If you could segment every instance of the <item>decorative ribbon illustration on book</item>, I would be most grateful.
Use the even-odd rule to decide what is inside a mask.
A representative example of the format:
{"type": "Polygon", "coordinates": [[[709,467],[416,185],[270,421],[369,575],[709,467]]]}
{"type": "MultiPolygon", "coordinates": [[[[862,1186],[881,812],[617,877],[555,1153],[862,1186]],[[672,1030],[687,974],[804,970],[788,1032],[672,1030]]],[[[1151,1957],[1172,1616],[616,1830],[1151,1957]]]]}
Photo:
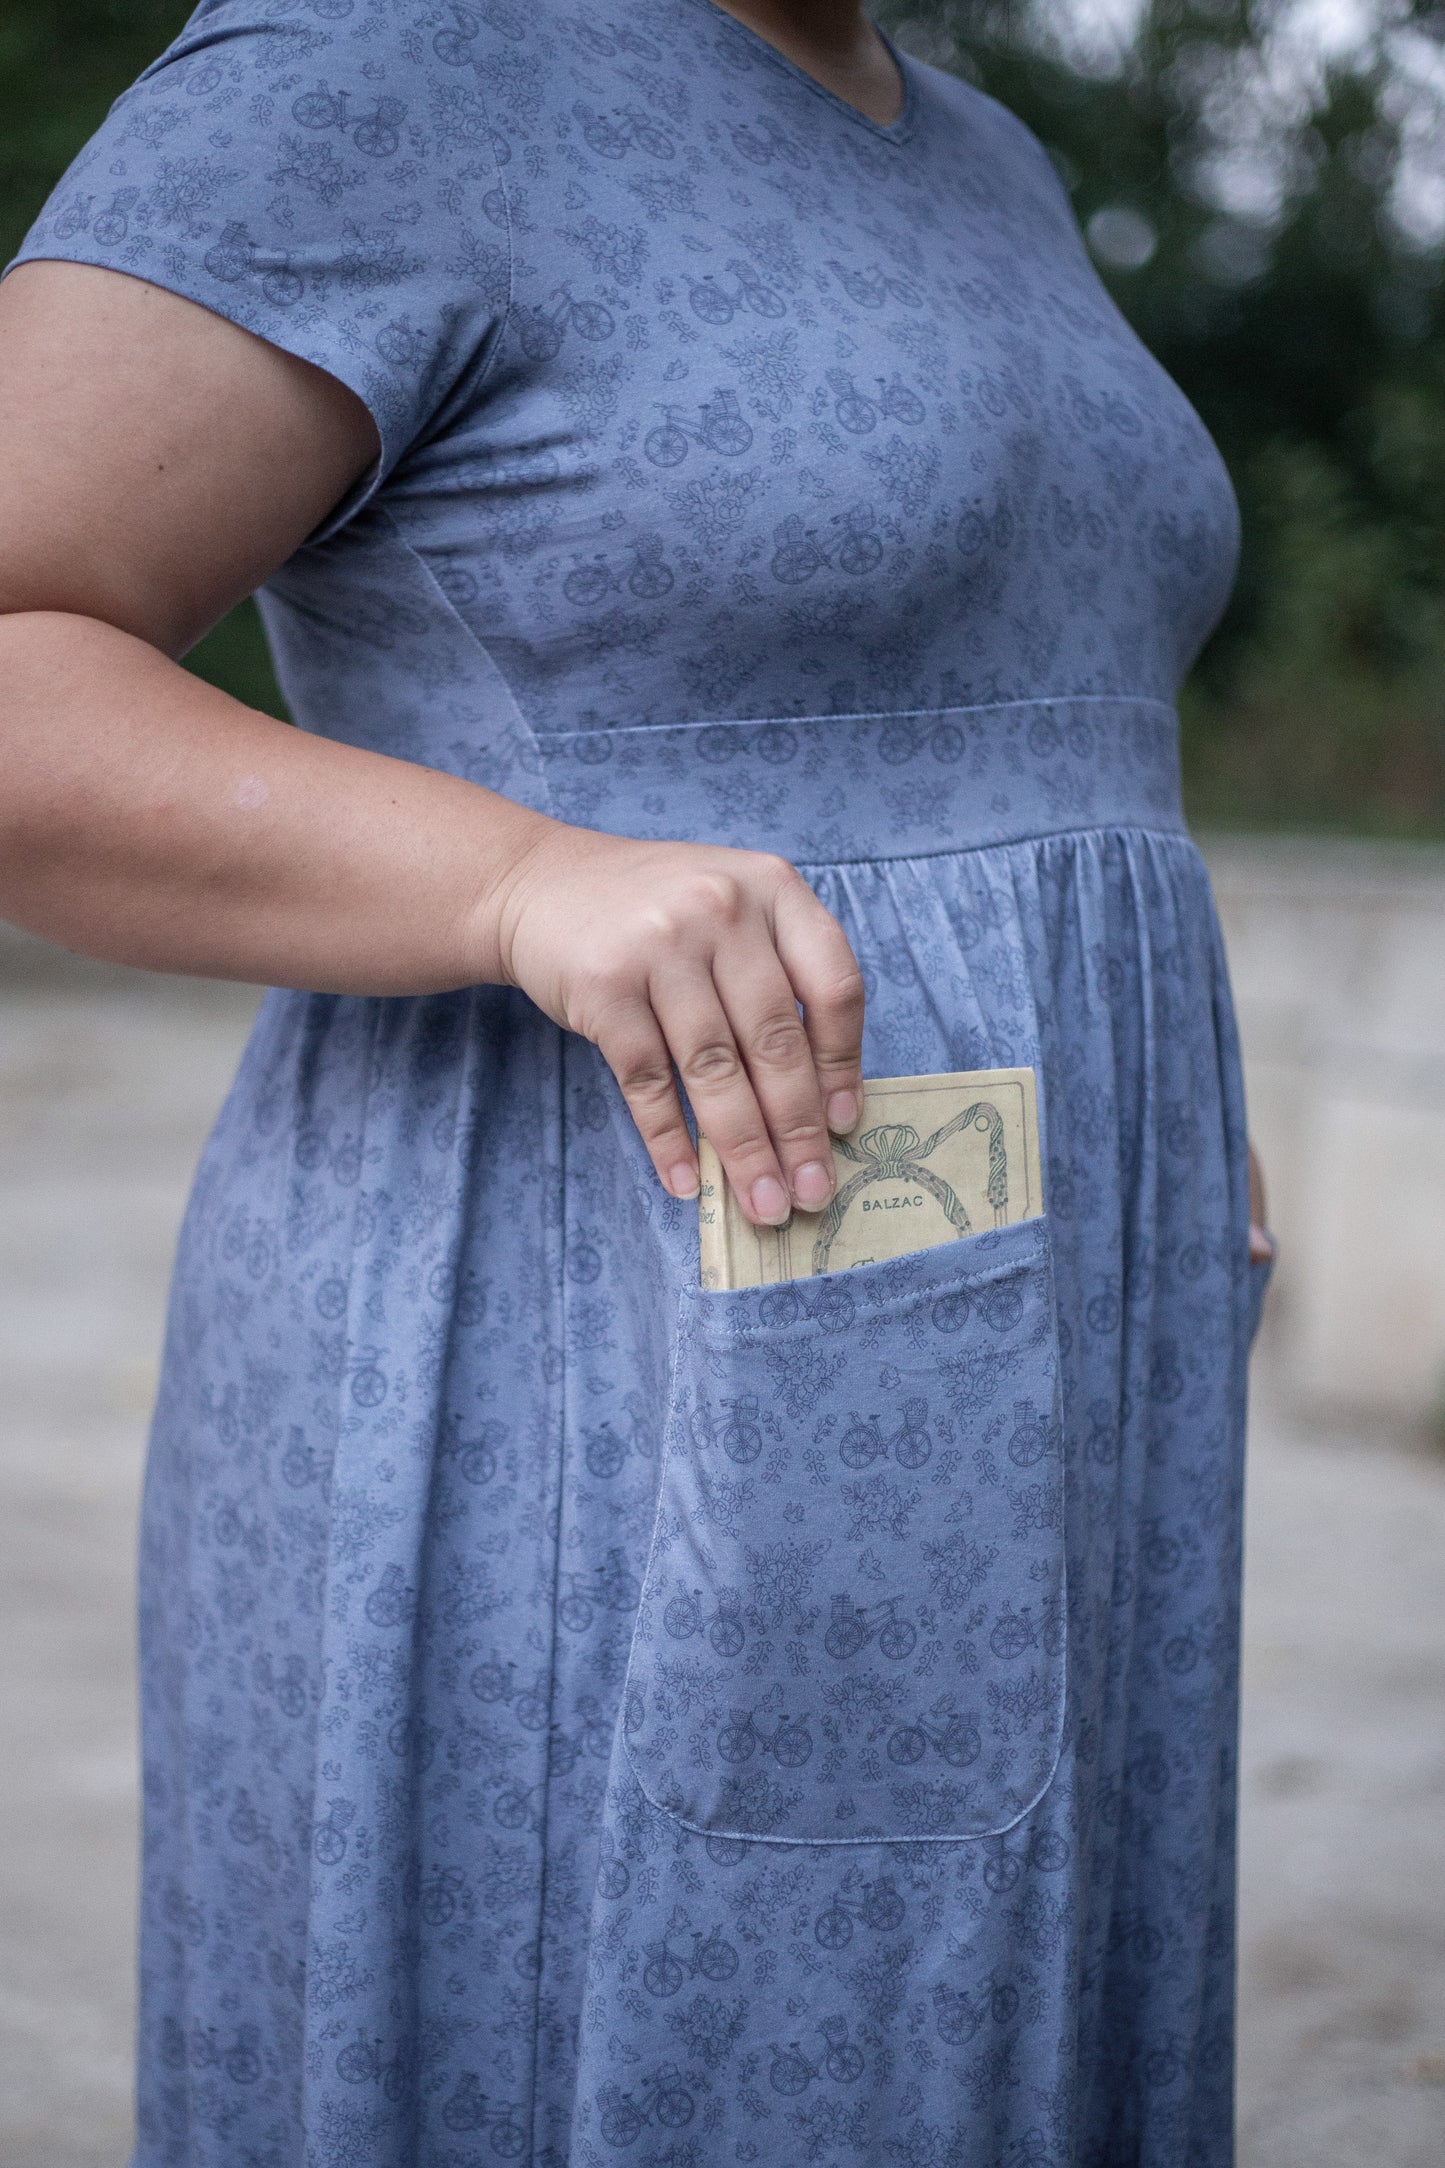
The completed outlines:
{"type": "Polygon", "coordinates": [[[1036,1078],[1031,1068],[997,1068],[865,1080],[862,1108],[853,1131],[834,1140],[840,1187],[822,1213],[795,1212],[781,1227],[756,1227],[746,1218],[706,1135],[699,1137],[700,1187],[698,1214],[700,1286],[712,1292],[775,1284],[861,1268],[1000,1228],[1043,1211],[1036,1078]]]}
{"type": "Polygon", "coordinates": [[[922,1141],[915,1126],[907,1123],[884,1123],[865,1132],[856,1139],[834,1138],[834,1152],[859,1168],[839,1189],[823,1216],[811,1257],[815,1274],[828,1271],[831,1248],[851,1205],[871,1186],[882,1180],[909,1180],[933,1196],[960,1237],[974,1231],[969,1212],[951,1184],[926,1164],[941,1143],[971,1127],[987,1134],[989,1159],[987,1195],[997,1227],[1008,1222],[1008,1164],[1003,1121],[993,1103],[981,1101],[968,1106],[922,1141]]]}

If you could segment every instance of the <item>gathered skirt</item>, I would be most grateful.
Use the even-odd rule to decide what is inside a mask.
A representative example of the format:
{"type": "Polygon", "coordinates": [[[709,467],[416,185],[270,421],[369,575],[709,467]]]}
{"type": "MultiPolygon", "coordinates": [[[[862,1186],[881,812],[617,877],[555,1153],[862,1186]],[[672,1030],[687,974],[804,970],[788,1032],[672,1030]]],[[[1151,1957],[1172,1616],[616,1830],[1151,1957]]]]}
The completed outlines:
{"type": "Polygon", "coordinates": [[[913,735],[768,724],[557,743],[552,798],[577,817],[787,850],[849,935],[867,979],[866,1074],[1033,1065],[1040,1085],[1045,1215],[791,1289],[699,1292],[694,1209],[664,1196],[599,1055],[503,988],[399,1000],[270,993],[203,1162],[182,1236],[143,1515],[145,1810],[139,2168],[723,2167],[1224,2168],[1232,2157],[1233,1848],[1244,1377],[1262,1279],[1246,1262],[1246,1146],[1235,1026],[1207,875],[1179,815],[1173,717],[1149,704],[1092,700],[919,718],[913,735]]]}

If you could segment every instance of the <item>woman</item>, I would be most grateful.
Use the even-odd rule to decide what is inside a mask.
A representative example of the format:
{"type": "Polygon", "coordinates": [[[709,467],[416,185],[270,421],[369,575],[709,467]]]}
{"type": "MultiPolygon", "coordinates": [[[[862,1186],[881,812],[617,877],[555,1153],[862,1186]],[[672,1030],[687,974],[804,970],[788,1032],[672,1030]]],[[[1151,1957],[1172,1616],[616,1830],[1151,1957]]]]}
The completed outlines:
{"type": "Polygon", "coordinates": [[[1173,693],[1227,593],[1236,515],[1208,438],[1100,291],[1044,153],[988,98],[894,53],[847,0],[643,0],[602,17],[546,0],[208,0],[56,189],[1,295],[4,907],[18,922],[101,956],[273,985],[201,1171],[181,1243],[144,1513],[145,1847],[139,2164],[793,2163],[1222,2164],[1230,2155],[1233,1784],[1243,1378],[1268,1248],[1251,1218],[1236,1041],[1208,883],[1179,815],[1173,693]],[[825,1301],[696,1292],[696,1154],[673,1071],[755,1222],[826,1201],[863,1075],[1033,1065],[1044,1121],[1047,1217],[854,1274],[825,1301]],[[296,732],[194,681],[171,659],[257,586],[296,732]],[[892,1616],[913,1636],[906,1676],[870,1645],[840,1664],[825,1629],[845,1613],[872,1644],[892,1616]],[[838,1406],[876,1423],[884,1457],[852,1477],[836,1452],[838,1406]],[[747,1647],[745,1706],[714,1710],[719,1658],[747,1647]],[[931,1457],[886,1453],[901,1395],[931,1457]],[[648,1569],[658,1508],[690,1570],[648,1569]],[[902,1593],[878,1587],[884,1536],[914,1562],[902,1593]]]}

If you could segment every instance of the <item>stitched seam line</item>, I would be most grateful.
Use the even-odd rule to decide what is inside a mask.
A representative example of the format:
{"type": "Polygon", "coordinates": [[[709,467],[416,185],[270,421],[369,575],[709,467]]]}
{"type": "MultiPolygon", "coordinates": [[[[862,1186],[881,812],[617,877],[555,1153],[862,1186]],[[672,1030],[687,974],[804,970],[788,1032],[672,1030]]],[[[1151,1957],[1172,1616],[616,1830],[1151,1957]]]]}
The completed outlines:
{"type": "MultiPolygon", "coordinates": [[[[547,1919],[554,1762],[554,1711],[557,1701],[562,1494],[566,1482],[569,1404],[565,1366],[556,1386],[557,1436],[558,1444],[555,1500],[549,1497],[544,1521],[556,1520],[556,1532],[546,1564],[552,1580],[549,1625],[547,1724],[544,1742],[537,1903],[537,1962],[533,1985],[532,2042],[532,2077],[529,2111],[529,2145],[534,2159],[544,2079],[542,2004],[547,1967],[547,1919]]],[[[564,1343],[567,1317],[567,1280],[564,1268],[568,1230],[567,1216],[566,1035],[558,1033],[551,1037],[556,1059],[557,1177],[561,1212],[556,1261],[558,1290],[557,1320],[564,1343]]]]}
{"type": "Polygon", "coordinates": [[[649,1792],[635,1761],[631,1743],[624,1740],[624,1753],[635,1782],[650,1807],[672,1823],[702,1836],[746,1843],[819,1848],[974,1843],[1005,1834],[1018,1826],[1034,1811],[1054,1781],[1062,1755],[1067,1696],[1067,1665],[1068,1637],[1066,1628],[1061,1657],[1053,1743],[1046,1751],[1047,1766],[1043,1778],[1026,1804],[1008,1820],[975,1830],[927,1834],[895,1833],[853,1837],[800,1836],[715,1828],[699,1823],[665,1806],[649,1792]]]}
{"type": "Polygon", "coordinates": [[[379,500],[376,508],[387,524],[397,543],[415,563],[434,597],[492,673],[508,700],[517,729],[524,733],[537,758],[533,774],[548,808],[552,803],[545,762],[541,757],[537,735],[521,707],[511,681],[501,669],[489,647],[461,615],[438,581],[426,558],[415,548],[389,506],[379,500]]]}
{"type": "MultiPolygon", "coordinates": [[[[936,1300],[948,1293],[970,1288],[982,1288],[1039,1271],[1050,1264],[1050,1250],[1046,1234],[1040,1231],[1030,1245],[1033,1253],[990,1270],[967,1271],[964,1267],[935,1283],[930,1283],[865,1311],[863,1322],[885,1321],[905,1316],[921,1302],[936,1300]]],[[[727,1353],[743,1347],[758,1347],[808,1337],[825,1339],[838,1336],[811,1319],[802,1319],[791,1325],[744,1327],[724,1338],[716,1337],[705,1328],[698,1330],[698,1344],[708,1352],[727,1353]]],[[[686,1291],[689,1302],[725,1298],[730,1294],[752,1294],[752,1290],[706,1290],[691,1288],[686,1291]]],[[[1013,1224],[1032,1229],[1047,1217],[1041,1213],[1013,1224]]]]}
{"type": "Polygon", "coordinates": [[[473,388],[479,393],[490,376],[513,318],[515,295],[515,252],[512,208],[503,165],[497,150],[497,131],[483,86],[480,65],[474,61],[472,71],[476,81],[478,98],[488,131],[488,143],[492,158],[497,188],[501,196],[506,222],[508,292],[505,307],[473,388]]]}
{"type": "Polygon", "coordinates": [[[1178,714],[1175,704],[1150,694],[1096,694],[1061,692],[1016,700],[887,710],[872,710],[723,718],[539,733],[539,741],[543,747],[582,740],[630,739],[645,743],[665,734],[698,733],[708,730],[755,729],[923,718],[935,720],[947,717],[993,716],[1036,709],[1091,705],[1113,708],[1151,708],[1172,719],[1178,714]]]}
{"type": "Polygon", "coordinates": [[[1055,829],[1030,829],[1018,835],[997,837],[971,844],[943,846],[935,850],[880,856],[870,855],[814,861],[793,860],[796,870],[825,872],[844,866],[886,866],[929,862],[933,860],[968,856],[988,851],[1018,849],[1063,838],[1125,834],[1136,834],[1183,842],[1194,848],[1193,838],[1183,819],[1175,828],[1161,828],[1138,822],[1102,822],[1087,826],[1066,826],[1055,829]]]}

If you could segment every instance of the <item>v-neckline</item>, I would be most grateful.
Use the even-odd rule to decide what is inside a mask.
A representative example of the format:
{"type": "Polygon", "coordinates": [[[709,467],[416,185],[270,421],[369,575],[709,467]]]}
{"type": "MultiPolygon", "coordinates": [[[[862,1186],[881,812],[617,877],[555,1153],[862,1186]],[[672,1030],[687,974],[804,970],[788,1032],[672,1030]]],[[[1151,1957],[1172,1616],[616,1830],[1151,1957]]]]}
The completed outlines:
{"type": "Polygon", "coordinates": [[[693,0],[693,4],[738,34],[762,56],[850,120],[857,123],[888,143],[901,143],[912,128],[915,104],[913,80],[904,57],[876,23],[872,24],[897,68],[902,90],[902,106],[892,122],[880,122],[853,103],[839,95],[764,36],[714,0],[693,0]]]}

